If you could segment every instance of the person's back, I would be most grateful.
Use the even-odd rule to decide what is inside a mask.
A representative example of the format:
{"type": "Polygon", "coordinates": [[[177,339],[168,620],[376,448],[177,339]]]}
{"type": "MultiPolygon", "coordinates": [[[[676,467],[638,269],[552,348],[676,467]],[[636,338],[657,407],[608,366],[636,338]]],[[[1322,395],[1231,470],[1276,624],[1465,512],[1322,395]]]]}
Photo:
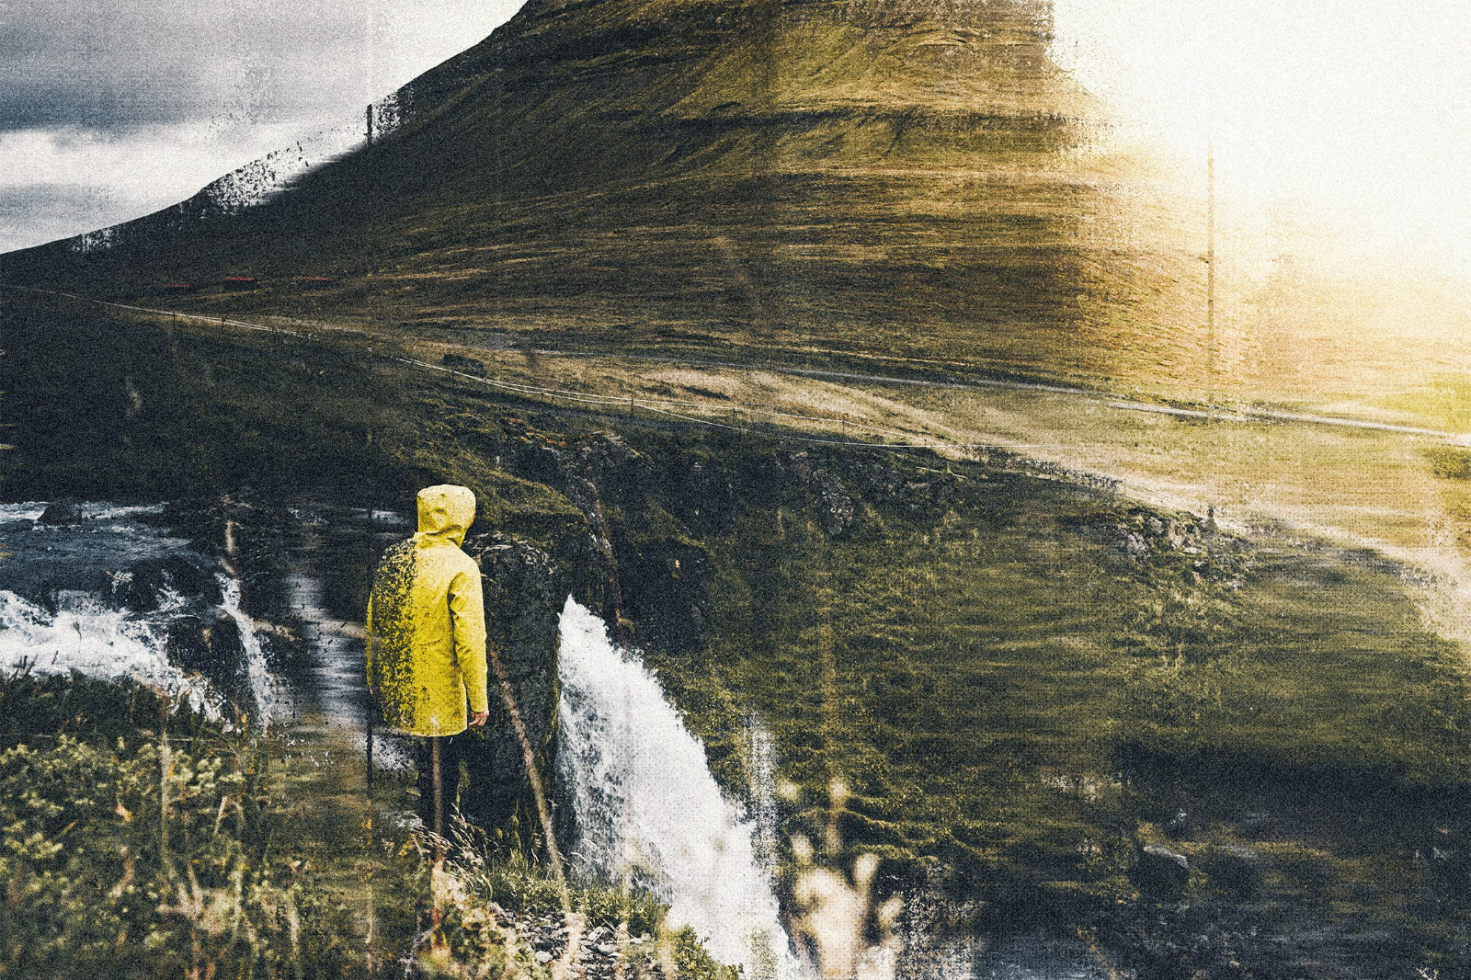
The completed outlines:
{"type": "Polygon", "coordinates": [[[421,811],[429,828],[442,829],[443,808],[433,806],[434,796],[453,804],[458,778],[459,748],[451,737],[464,732],[468,724],[483,725],[488,715],[484,612],[479,566],[459,548],[474,517],[475,497],[467,488],[440,484],[418,494],[419,533],[387,550],[376,571],[368,607],[367,678],[386,723],[401,734],[427,737],[420,763],[421,811]],[[442,785],[432,777],[435,769],[443,771],[442,785]]]}

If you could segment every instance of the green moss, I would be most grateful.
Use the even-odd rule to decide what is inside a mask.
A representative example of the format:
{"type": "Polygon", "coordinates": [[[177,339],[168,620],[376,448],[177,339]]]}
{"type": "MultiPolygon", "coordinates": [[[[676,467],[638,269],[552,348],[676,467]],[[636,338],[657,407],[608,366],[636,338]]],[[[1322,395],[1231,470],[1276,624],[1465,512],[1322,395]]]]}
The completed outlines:
{"type": "MultiPolygon", "coordinates": [[[[784,830],[822,840],[834,778],[849,792],[837,820],[845,852],[881,853],[890,872],[923,877],[936,858],[958,890],[1007,905],[1039,903],[1060,921],[1074,922],[1136,895],[1125,875],[1143,825],[1188,806],[1200,841],[1232,841],[1249,806],[1286,813],[1284,854],[1317,847],[1323,821],[1333,824],[1323,895],[1372,886],[1392,866],[1403,881],[1422,880],[1404,848],[1471,787],[1471,715],[1460,651],[1425,628],[1398,569],[1373,556],[1221,535],[1196,519],[1121,507],[1107,496],[956,463],[939,477],[891,463],[917,490],[877,504],[862,525],[833,538],[820,528],[815,503],[798,492],[745,500],[732,530],[705,538],[713,558],[709,645],[695,656],[653,658],[670,690],[710,749],[711,764],[726,785],[742,789],[755,777],[744,733],[752,715],[776,737],[781,778],[794,782],[784,830]],[[1369,798],[1384,810],[1368,841],[1347,826],[1369,798]],[[1343,795],[1300,798],[1306,784],[1345,787],[1343,795]],[[1130,555],[1131,533],[1149,545],[1147,555],[1130,555]],[[1377,856],[1368,864],[1351,857],[1366,847],[1377,856]]],[[[811,463],[841,475],[851,491],[863,480],[841,456],[812,456],[811,463]]],[[[1413,907],[1414,885],[1406,884],[1390,907],[1413,907]]],[[[1402,929],[1412,928],[1411,913],[1386,912],[1402,929]]]]}

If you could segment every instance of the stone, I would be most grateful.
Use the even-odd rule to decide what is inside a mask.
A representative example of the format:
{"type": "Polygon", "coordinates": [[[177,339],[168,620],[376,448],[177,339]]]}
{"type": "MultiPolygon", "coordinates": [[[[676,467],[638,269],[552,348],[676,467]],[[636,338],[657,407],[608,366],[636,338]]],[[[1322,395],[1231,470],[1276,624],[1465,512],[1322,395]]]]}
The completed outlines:
{"type": "Polygon", "coordinates": [[[1170,547],[1175,550],[1181,550],[1186,546],[1188,539],[1186,529],[1177,521],[1171,520],[1168,525],[1167,532],[1167,536],[1170,547]]]}
{"type": "MultiPolygon", "coordinates": [[[[552,784],[557,703],[557,633],[561,609],[569,592],[585,596],[586,591],[574,573],[590,560],[559,560],[518,537],[497,533],[467,539],[464,550],[478,561],[483,571],[488,634],[499,656],[533,750],[544,786],[552,784]]],[[[471,822],[493,833],[499,831],[524,848],[543,837],[519,742],[503,697],[499,681],[492,670],[489,680],[490,723],[471,734],[465,757],[469,778],[461,787],[461,809],[471,822]]]]}
{"type": "Polygon", "coordinates": [[[219,604],[223,597],[218,580],[213,573],[192,563],[182,556],[175,555],[164,558],[143,561],[133,565],[125,578],[119,580],[119,588],[115,599],[126,608],[135,612],[147,612],[159,608],[161,591],[170,590],[190,599],[200,599],[211,605],[219,604]]]}
{"type": "Polygon", "coordinates": [[[1239,845],[1229,845],[1216,850],[1211,856],[1208,870],[1211,882],[1218,888],[1236,898],[1249,898],[1255,896],[1260,888],[1264,862],[1261,853],[1252,848],[1239,845]]]}
{"type": "Polygon", "coordinates": [[[820,504],[820,516],[824,531],[831,537],[841,536],[852,524],[856,513],[856,508],[844,485],[836,476],[825,470],[818,470],[813,473],[813,483],[818,493],[820,504]]]}
{"type": "Polygon", "coordinates": [[[74,525],[82,523],[84,519],[84,513],[79,503],[74,500],[64,499],[50,503],[45,509],[38,519],[38,523],[56,526],[74,525]]]}
{"type": "Polygon", "coordinates": [[[1189,860],[1186,856],[1161,845],[1151,844],[1141,848],[1130,871],[1130,879],[1143,894],[1150,898],[1163,899],[1179,898],[1183,894],[1188,883],[1190,874],[1189,860]]]}

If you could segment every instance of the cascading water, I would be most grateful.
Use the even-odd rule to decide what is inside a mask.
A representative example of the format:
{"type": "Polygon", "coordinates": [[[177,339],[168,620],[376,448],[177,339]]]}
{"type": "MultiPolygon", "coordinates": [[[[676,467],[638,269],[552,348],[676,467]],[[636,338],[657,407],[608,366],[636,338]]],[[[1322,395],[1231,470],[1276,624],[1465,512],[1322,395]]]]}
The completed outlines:
{"type": "Polygon", "coordinates": [[[717,959],[744,966],[747,978],[799,977],[800,971],[783,927],[771,882],[753,840],[754,826],[739,806],[725,799],[710,773],[702,744],[688,731],[652,673],[631,654],[622,653],[610,642],[603,621],[569,598],[561,617],[560,775],[570,795],[581,833],[574,859],[584,869],[616,881],[628,875],[671,904],[671,917],[694,928],[717,959]]]}
{"type": "Polygon", "coordinates": [[[241,609],[239,582],[214,570],[212,561],[141,518],[162,512],[162,506],[119,506],[103,503],[72,504],[63,523],[47,524],[45,503],[0,505],[0,643],[0,671],[10,672],[23,666],[40,673],[78,672],[104,680],[131,679],[218,717],[225,701],[220,691],[199,674],[182,669],[169,655],[171,629],[190,620],[199,626],[223,614],[235,622],[242,670],[258,715],[266,719],[281,709],[255,624],[241,609]]]}
{"type": "MultiPolygon", "coordinates": [[[[561,681],[559,774],[581,831],[572,859],[583,869],[616,882],[628,877],[671,904],[671,918],[693,926],[715,958],[744,966],[746,977],[797,980],[807,973],[791,950],[772,888],[776,850],[775,748],[769,732],[754,717],[746,724],[752,776],[752,814],[724,798],[710,773],[703,746],[686,728],[652,673],[634,656],[617,649],[600,619],[569,598],[562,614],[559,671],[561,681]]],[[[912,896],[900,947],[860,967],[860,976],[893,976],[906,980],[1104,980],[1109,974],[1081,943],[1030,935],[986,943],[975,937],[944,938],[933,922],[944,911],[939,896],[912,896]]]]}
{"type": "Polygon", "coordinates": [[[202,679],[184,672],[167,660],[162,643],[151,624],[133,619],[123,612],[106,607],[96,596],[83,592],[58,592],[54,612],[9,590],[0,590],[0,672],[10,673],[24,666],[38,673],[67,673],[74,670],[91,677],[110,680],[132,679],[215,716],[219,712],[219,699],[202,679]]]}
{"type": "Polygon", "coordinates": [[[237,579],[221,574],[219,578],[222,592],[221,609],[235,622],[238,627],[245,668],[258,719],[264,728],[268,728],[273,720],[286,716],[290,712],[282,696],[278,693],[276,683],[268,670],[266,657],[253,621],[241,608],[240,584],[237,579]]]}

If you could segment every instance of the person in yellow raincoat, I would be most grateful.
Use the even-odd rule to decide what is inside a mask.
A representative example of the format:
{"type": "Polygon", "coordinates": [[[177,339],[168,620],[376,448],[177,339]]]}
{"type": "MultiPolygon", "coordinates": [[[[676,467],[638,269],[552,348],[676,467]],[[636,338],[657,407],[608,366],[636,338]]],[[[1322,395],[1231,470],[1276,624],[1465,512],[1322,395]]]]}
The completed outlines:
{"type": "Polygon", "coordinates": [[[486,640],[481,574],[477,564],[459,548],[475,515],[475,498],[469,488],[440,484],[418,492],[418,534],[388,549],[379,563],[370,594],[367,617],[367,680],[386,725],[402,734],[418,736],[418,783],[421,815],[426,828],[444,836],[446,809],[456,803],[463,740],[457,739],[470,726],[481,727],[488,720],[486,640]]]}

